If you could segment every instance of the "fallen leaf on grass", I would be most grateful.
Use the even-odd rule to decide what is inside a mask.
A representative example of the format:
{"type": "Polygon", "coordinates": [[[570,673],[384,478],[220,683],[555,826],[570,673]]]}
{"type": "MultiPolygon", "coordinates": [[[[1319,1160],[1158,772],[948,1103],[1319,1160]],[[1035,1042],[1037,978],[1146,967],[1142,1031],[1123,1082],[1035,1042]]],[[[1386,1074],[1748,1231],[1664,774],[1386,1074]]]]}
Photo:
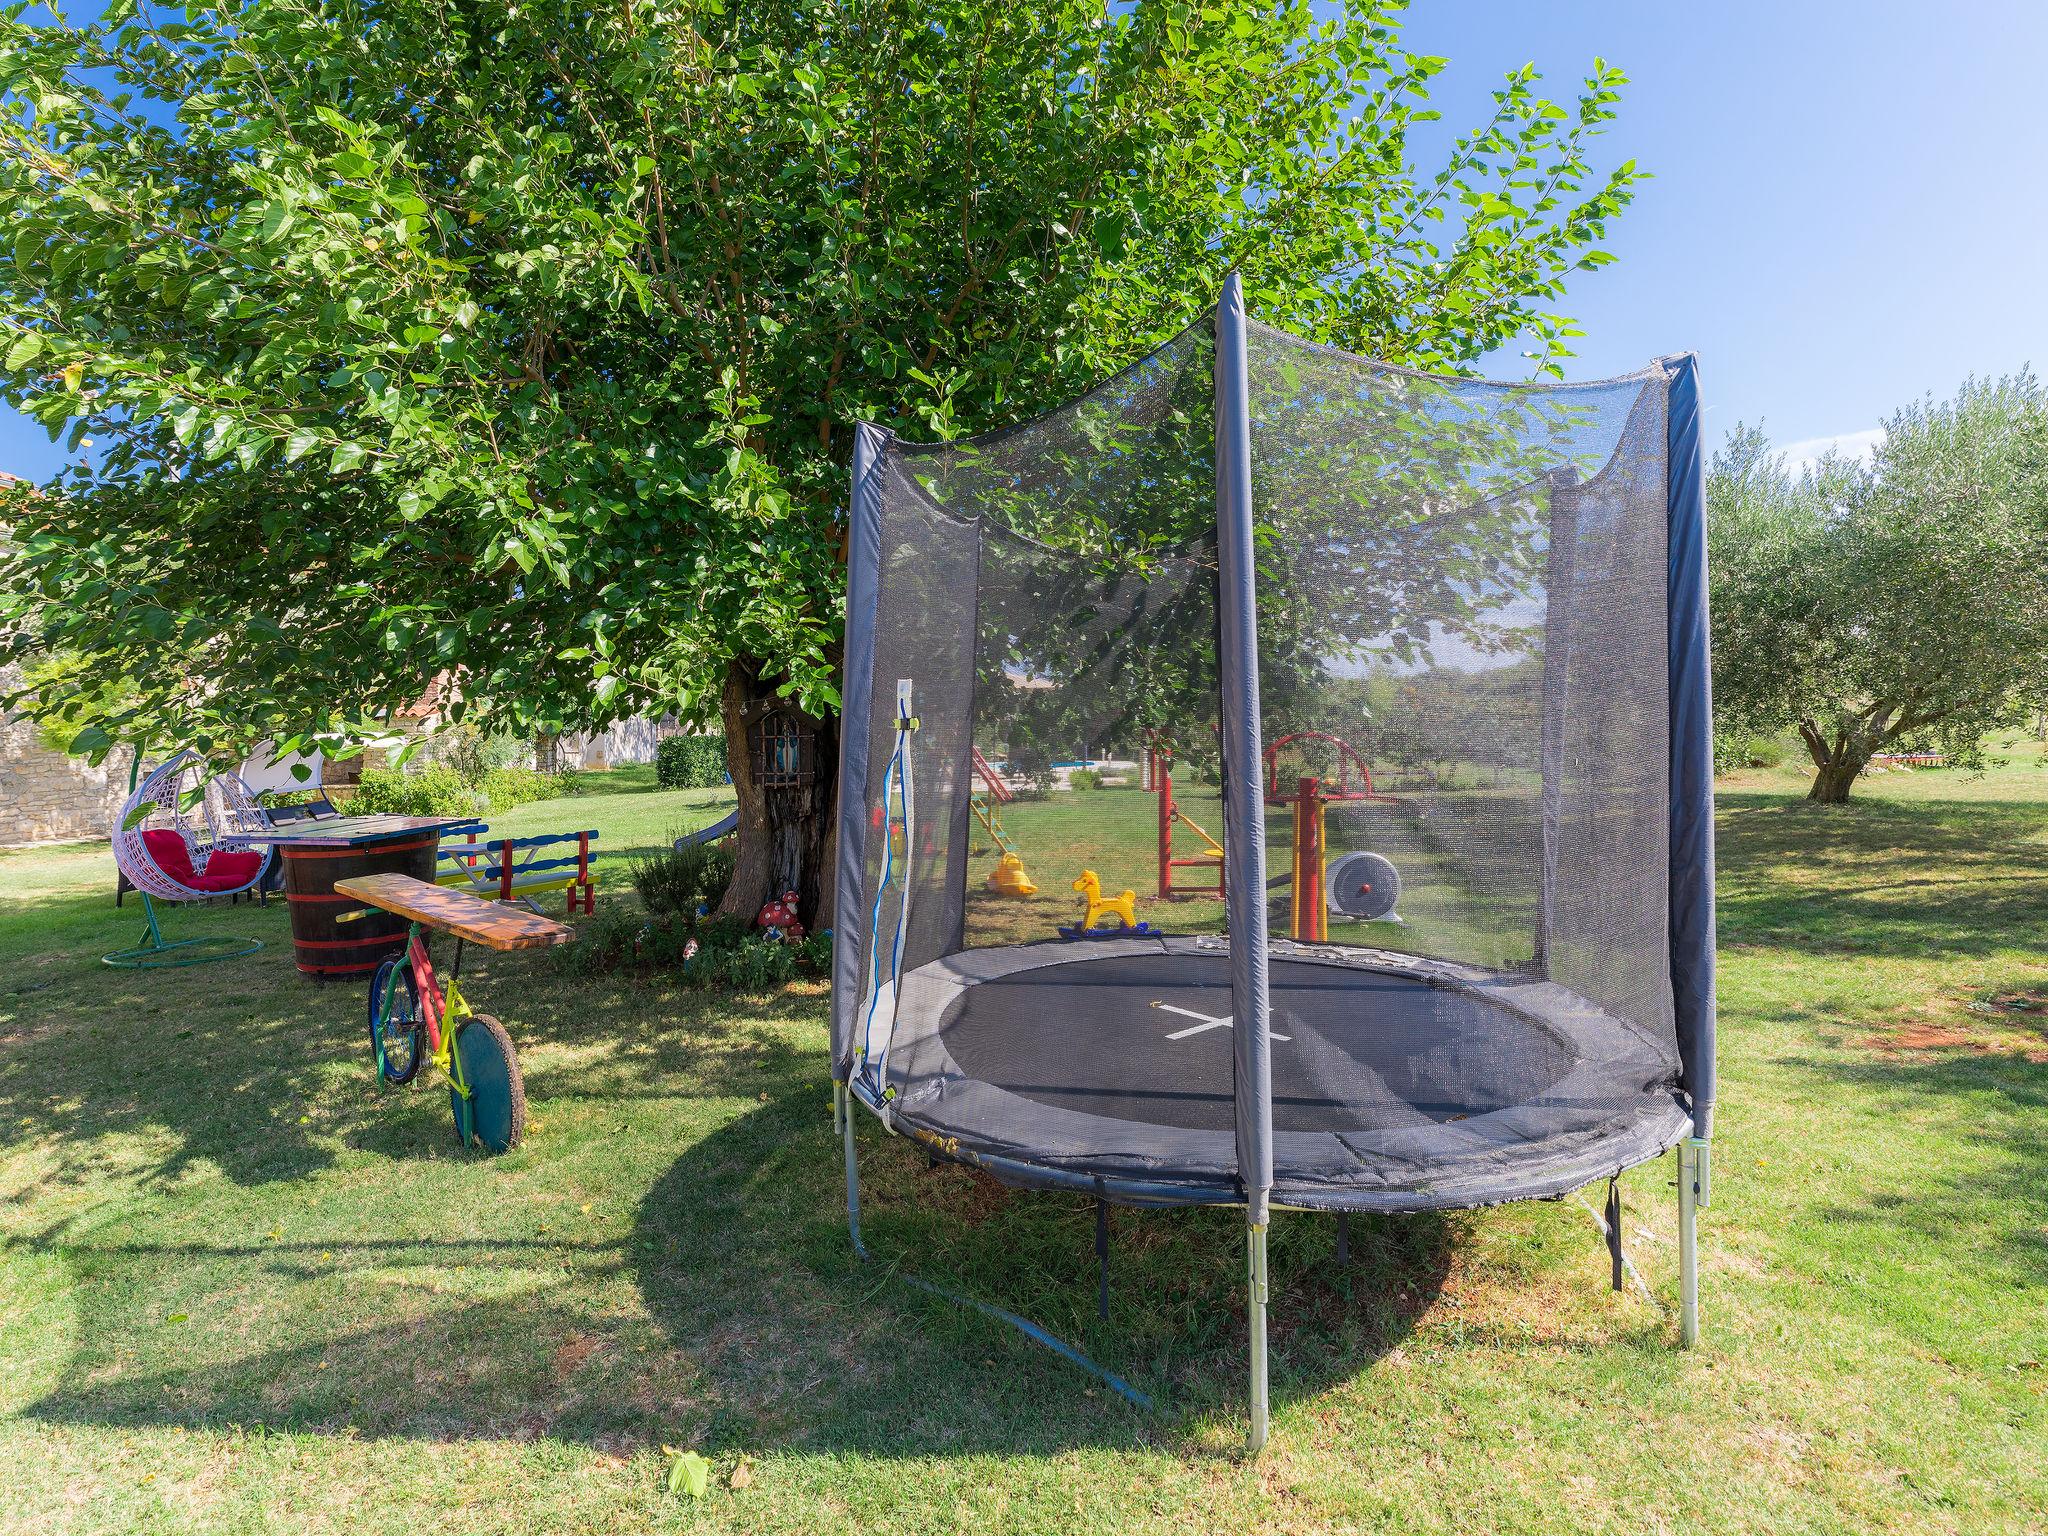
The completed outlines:
{"type": "Polygon", "coordinates": [[[729,1487],[734,1490],[741,1490],[752,1486],[754,1480],[750,1462],[741,1461],[733,1468],[728,1480],[729,1487]]]}
{"type": "Polygon", "coordinates": [[[692,1499],[702,1499],[708,1493],[710,1464],[701,1454],[691,1450],[681,1450],[664,1445],[661,1450],[671,1459],[666,1482],[669,1493],[687,1493],[692,1499]]]}

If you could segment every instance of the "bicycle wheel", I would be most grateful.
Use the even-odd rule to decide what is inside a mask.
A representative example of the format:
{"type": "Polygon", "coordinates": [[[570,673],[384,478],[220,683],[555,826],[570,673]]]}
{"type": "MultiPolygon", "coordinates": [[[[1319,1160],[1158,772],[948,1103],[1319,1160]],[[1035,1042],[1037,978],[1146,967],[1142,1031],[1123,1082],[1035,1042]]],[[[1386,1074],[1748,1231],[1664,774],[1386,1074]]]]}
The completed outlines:
{"type": "Polygon", "coordinates": [[[450,1099],[458,1141],[473,1139],[495,1154],[516,1147],[524,1135],[526,1112],[523,1080],[510,1036],[498,1019],[487,1014],[475,1014],[463,1020],[455,1031],[454,1046],[470,1091],[466,1126],[464,1100],[451,1084],[450,1099]]]}
{"type": "Polygon", "coordinates": [[[424,1025],[408,954],[403,953],[385,960],[374,974],[368,1002],[370,1040],[374,1063],[382,1080],[400,1087],[414,1080],[425,1058],[424,1025]],[[393,969],[398,968],[398,980],[385,1016],[380,1017],[393,969]]]}

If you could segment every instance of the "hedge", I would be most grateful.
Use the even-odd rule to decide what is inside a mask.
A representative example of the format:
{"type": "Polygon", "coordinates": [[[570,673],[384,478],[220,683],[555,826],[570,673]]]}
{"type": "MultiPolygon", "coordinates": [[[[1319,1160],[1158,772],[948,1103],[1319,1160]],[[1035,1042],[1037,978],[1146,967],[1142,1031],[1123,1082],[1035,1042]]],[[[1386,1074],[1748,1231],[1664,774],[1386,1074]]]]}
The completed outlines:
{"type": "Polygon", "coordinates": [[[575,780],[568,774],[550,775],[523,768],[500,768],[487,771],[478,785],[467,785],[451,767],[433,766],[416,772],[382,769],[365,770],[360,784],[346,802],[348,814],[382,813],[423,816],[479,815],[505,811],[517,805],[570,794],[575,780]]]}
{"type": "Polygon", "coordinates": [[[677,735],[662,740],[657,747],[656,772],[658,786],[664,789],[711,788],[726,783],[726,743],[723,735],[677,735]]]}

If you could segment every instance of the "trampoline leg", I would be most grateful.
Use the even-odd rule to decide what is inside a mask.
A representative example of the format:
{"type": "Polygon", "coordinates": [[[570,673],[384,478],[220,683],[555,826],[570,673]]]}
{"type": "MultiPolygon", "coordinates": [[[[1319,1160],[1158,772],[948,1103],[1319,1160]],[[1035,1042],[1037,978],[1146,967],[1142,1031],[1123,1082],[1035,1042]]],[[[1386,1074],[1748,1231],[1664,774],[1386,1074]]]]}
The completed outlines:
{"type": "Polygon", "coordinates": [[[1248,1452],[1256,1455],[1267,1442],[1269,1416],[1266,1314],[1268,1297],[1267,1229],[1263,1224],[1248,1227],[1248,1318],[1250,1345],[1250,1420],[1248,1452]]]}
{"type": "Polygon", "coordinates": [[[1680,1307],[1682,1344],[1689,1349],[1697,1344],[1699,1331],[1698,1298],[1697,1209],[1709,1203],[1708,1143],[1697,1138],[1689,1138],[1679,1146],[1679,1193],[1680,1307]]]}
{"type": "Polygon", "coordinates": [[[1350,1229],[1348,1212],[1338,1212],[1336,1218],[1336,1240],[1335,1259],[1337,1266],[1341,1268],[1348,1267],[1350,1262],[1350,1229]]]}
{"type": "Polygon", "coordinates": [[[866,1254],[860,1235],[859,1220],[859,1197],[857,1155],[855,1139],[855,1118],[850,1102],[843,1106],[842,1125],[843,1154],[846,1184],[846,1208],[852,1245],[858,1256],[864,1259],[866,1254]]]}
{"type": "Polygon", "coordinates": [[[1098,1197],[1096,1204],[1095,1247],[1099,1270],[1098,1291],[1098,1316],[1105,1323],[1109,1317],[1109,1234],[1106,1201],[1098,1197]]]}
{"type": "Polygon", "coordinates": [[[833,1083],[833,1131],[836,1136],[843,1134],[844,1119],[847,1111],[847,1086],[835,1079],[833,1083]]]}

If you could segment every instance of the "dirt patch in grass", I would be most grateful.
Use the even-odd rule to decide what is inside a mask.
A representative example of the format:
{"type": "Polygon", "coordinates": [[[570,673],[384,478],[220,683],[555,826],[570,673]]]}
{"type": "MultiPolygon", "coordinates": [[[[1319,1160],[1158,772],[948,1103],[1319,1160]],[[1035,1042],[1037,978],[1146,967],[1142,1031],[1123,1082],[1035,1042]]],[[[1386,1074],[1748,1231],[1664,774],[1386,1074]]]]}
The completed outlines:
{"type": "Polygon", "coordinates": [[[2048,1064],[2048,997],[2032,994],[2017,994],[1964,1005],[1938,1005],[1925,1010],[1923,1016],[1891,1024],[1852,1043],[1884,1055],[1898,1057],[1920,1053],[1960,1051],[1983,1055],[2011,1055],[2035,1064],[2048,1064]]]}
{"type": "Polygon", "coordinates": [[[551,1359],[551,1367],[557,1382],[565,1382],[575,1375],[602,1346],[603,1341],[595,1336],[577,1333],[554,1349],[551,1359]]]}

